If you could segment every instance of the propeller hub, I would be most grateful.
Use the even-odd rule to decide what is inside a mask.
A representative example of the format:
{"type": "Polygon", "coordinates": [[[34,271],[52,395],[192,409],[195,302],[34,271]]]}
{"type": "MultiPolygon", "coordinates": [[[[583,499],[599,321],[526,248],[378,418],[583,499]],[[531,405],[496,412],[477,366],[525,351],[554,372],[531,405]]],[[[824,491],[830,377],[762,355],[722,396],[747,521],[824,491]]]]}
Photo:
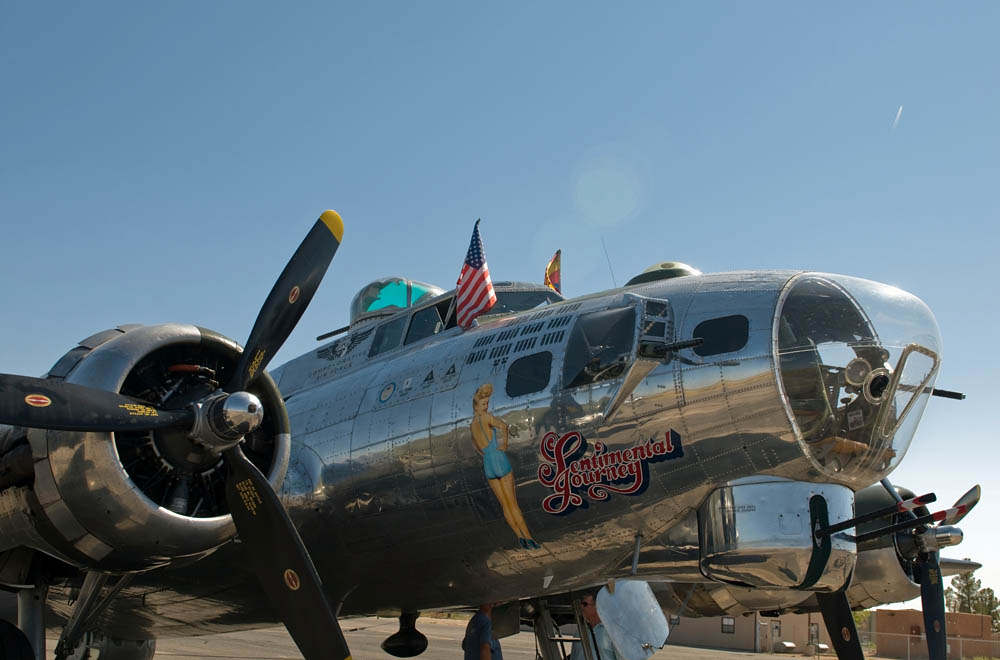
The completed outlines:
{"type": "Polygon", "coordinates": [[[960,544],[964,540],[964,535],[961,529],[951,526],[940,526],[930,528],[918,537],[918,544],[923,552],[934,552],[942,548],[960,544]]]}
{"type": "Polygon", "coordinates": [[[222,439],[230,441],[238,440],[244,436],[258,428],[263,420],[263,407],[259,399],[249,392],[241,391],[212,400],[207,407],[207,421],[212,431],[222,439]]]}

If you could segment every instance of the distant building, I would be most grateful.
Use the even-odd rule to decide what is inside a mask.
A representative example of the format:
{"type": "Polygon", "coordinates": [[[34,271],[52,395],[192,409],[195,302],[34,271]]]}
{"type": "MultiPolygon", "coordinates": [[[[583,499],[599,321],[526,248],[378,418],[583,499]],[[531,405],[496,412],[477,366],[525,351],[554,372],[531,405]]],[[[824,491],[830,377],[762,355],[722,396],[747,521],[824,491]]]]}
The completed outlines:
{"type": "Polygon", "coordinates": [[[830,641],[820,613],[800,614],[783,614],[777,617],[762,616],[759,612],[746,615],[696,618],[669,616],[670,630],[668,644],[761,652],[783,651],[801,653],[810,652],[818,643],[830,648],[830,641]]]}
{"type": "MultiPolygon", "coordinates": [[[[911,609],[901,610],[876,610],[874,614],[874,639],[877,655],[889,658],[918,658],[927,656],[922,611],[911,609]]],[[[964,657],[1000,658],[1000,637],[992,632],[990,616],[962,613],[946,613],[946,623],[948,638],[948,658],[958,659],[964,657]]]]}
{"type": "MultiPolygon", "coordinates": [[[[698,618],[669,616],[670,630],[667,644],[760,652],[812,653],[817,644],[825,645],[820,652],[835,655],[822,617],[818,612],[807,614],[783,614],[777,617],[770,617],[755,613],[746,615],[698,618]]],[[[880,610],[874,611],[864,625],[859,626],[859,633],[866,656],[915,660],[928,657],[922,612],[918,610],[880,610]]],[[[946,613],[948,636],[948,658],[958,660],[962,658],[1000,658],[1000,634],[992,633],[990,616],[959,613],[946,613]]]]}

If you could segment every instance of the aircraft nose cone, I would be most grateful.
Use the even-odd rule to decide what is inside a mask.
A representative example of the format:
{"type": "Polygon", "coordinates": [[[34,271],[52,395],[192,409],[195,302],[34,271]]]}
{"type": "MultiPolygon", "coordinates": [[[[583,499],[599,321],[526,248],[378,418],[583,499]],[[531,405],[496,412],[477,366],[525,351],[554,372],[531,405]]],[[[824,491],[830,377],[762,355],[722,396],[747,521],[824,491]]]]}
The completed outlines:
{"type": "Polygon", "coordinates": [[[791,278],[782,294],[775,320],[779,381],[786,408],[802,447],[822,471],[838,481],[863,485],[884,477],[899,462],[908,447],[930,393],[940,362],[941,338],[935,318],[925,304],[916,297],[893,286],[847,276],[808,273],[791,278]]]}

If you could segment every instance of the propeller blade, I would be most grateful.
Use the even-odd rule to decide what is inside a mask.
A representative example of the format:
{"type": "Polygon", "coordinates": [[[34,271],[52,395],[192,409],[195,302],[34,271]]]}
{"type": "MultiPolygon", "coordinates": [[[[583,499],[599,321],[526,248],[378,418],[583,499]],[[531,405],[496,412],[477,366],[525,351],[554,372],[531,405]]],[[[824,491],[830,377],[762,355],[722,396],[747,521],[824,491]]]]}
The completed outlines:
{"type": "Polygon", "coordinates": [[[226,486],[227,500],[237,529],[246,550],[246,557],[275,612],[280,615],[288,631],[306,660],[350,660],[350,652],[334,612],[324,594],[320,577],[298,533],[277,496],[264,476],[236,446],[222,453],[229,470],[226,486]]]}
{"type": "Polygon", "coordinates": [[[952,525],[956,524],[966,516],[978,503],[981,497],[981,487],[977,484],[956,501],[955,506],[946,511],[946,516],[940,525],[952,525]]]}
{"type": "Polygon", "coordinates": [[[341,241],[343,233],[343,221],[335,211],[327,210],[322,214],[288,262],[265,301],[258,315],[232,378],[224,389],[230,393],[244,390],[259,372],[263,370],[287,338],[301,317],[316,291],[341,241]]]}
{"type": "Polygon", "coordinates": [[[0,374],[0,423],[24,427],[74,431],[137,431],[189,425],[195,420],[191,409],[173,410],[161,410],[144,401],[112,392],[68,383],[18,375],[0,374]]]}
{"type": "Polygon", "coordinates": [[[863,660],[864,656],[848,599],[844,591],[832,593],[817,592],[816,597],[830,638],[838,660],[863,660]]]}
{"type": "Polygon", "coordinates": [[[925,626],[925,632],[930,660],[947,660],[947,633],[946,629],[944,587],[937,552],[931,552],[918,558],[922,608],[925,626]]]}

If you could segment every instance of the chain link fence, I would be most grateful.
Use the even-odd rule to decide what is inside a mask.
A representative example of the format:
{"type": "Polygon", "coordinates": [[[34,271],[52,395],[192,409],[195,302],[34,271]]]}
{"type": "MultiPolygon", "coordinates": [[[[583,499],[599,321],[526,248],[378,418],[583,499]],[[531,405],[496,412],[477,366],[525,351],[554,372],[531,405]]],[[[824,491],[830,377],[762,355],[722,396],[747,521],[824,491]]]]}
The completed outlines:
{"type": "MultiPolygon", "coordinates": [[[[862,632],[860,636],[866,658],[890,658],[904,660],[926,660],[928,656],[926,640],[922,634],[916,635],[889,633],[878,633],[862,632]]],[[[1000,659],[1000,637],[985,639],[948,636],[948,660],[961,660],[1000,659]]]]}

